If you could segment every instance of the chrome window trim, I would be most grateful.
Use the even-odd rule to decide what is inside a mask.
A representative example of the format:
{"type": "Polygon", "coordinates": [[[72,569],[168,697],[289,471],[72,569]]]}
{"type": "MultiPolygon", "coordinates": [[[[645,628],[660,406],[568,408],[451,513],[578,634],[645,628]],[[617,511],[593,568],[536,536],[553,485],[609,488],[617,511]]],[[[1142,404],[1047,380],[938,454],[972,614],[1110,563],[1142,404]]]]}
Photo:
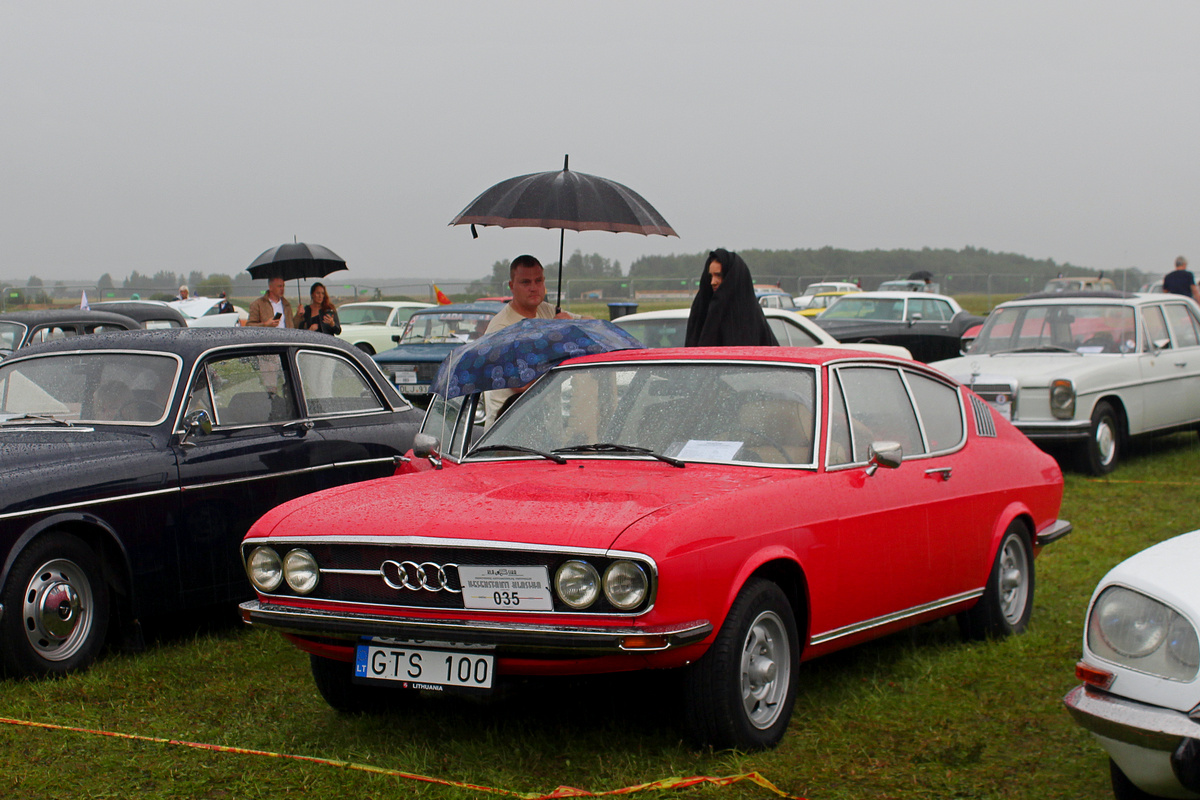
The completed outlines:
{"type": "Polygon", "coordinates": [[[985,589],[981,587],[907,609],[838,628],[813,636],[810,645],[820,645],[886,625],[963,602],[983,595],[985,589]]]}
{"type": "Polygon", "coordinates": [[[297,388],[304,407],[305,416],[302,418],[323,419],[351,416],[365,416],[370,414],[385,413],[388,409],[388,404],[380,399],[382,393],[374,380],[364,371],[360,365],[339,351],[318,349],[308,346],[296,348],[293,357],[297,378],[297,388]],[[338,359],[349,365],[352,369],[370,385],[380,406],[379,408],[362,410],[314,414],[309,408],[307,397],[303,387],[303,380],[299,360],[301,355],[310,354],[338,359]]]}
{"type": "Polygon", "coordinates": [[[349,466],[377,463],[392,464],[393,458],[389,456],[385,458],[360,460],[351,462],[336,462],[289,470],[257,474],[251,476],[190,484],[180,485],[180,491],[186,492],[221,486],[252,482],[276,478],[313,473],[349,466]]]}
{"type": "Polygon", "coordinates": [[[141,499],[180,491],[178,485],[166,488],[121,495],[117,495],[57,505],[0,514],[0,520],[5,520],[88,507],[120,501],[141,499]]]}

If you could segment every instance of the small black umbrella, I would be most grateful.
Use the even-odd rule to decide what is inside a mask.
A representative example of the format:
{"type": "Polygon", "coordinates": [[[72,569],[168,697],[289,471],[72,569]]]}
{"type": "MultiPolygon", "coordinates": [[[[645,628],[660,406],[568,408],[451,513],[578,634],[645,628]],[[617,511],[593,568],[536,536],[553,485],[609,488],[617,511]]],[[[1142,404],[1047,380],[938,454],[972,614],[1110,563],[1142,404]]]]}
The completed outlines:
{"type": "Polygon", "coordinates": [[[451,221],[451,225],[471,224],[473,236],[477,236],[475,226],[560,228],[560,250],[557,307],[561,307],[562,272],[565,230],[594,230],[678,236],[662,216],[639,194],[620,183],[592,175],[569,171],[567,155],[562,171],[530,174],[507,179],[484,191],[451,221]]]}
{"type": "Polygon", "coordinates": [[[346,262],[334,252],[320,245],[294,242],[290,244],[283,244],[265,251],[246,269],[254,279],[268,279],[280,276],[286,280],[297,280],[298,297],[302,306],[302,297],[299,292],[299,279],[304,278],[312,278],[323,277],[333,272],[347,269],[346,262]]]}

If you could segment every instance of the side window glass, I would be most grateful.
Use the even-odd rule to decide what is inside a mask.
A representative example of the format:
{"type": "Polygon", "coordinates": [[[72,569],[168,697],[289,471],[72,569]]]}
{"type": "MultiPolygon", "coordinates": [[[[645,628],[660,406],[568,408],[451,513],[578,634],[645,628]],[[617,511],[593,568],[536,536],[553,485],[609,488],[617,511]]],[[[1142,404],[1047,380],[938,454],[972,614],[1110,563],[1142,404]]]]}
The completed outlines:
{"type": "Polygon", "coordinates": [[[343,358],[328,354],[312,352],[300,352],[296,359],[300,381],[309,415],[316,416],[367,412],[383,410],[383,406],[367,379],[355,365],[343,358]]]}
{"type": "MultiPolygon", "coordinates": [[[[820,340],[806,329],[793,325],[787,325],[788,333],[791,345],[805,347],[820,345],[820,340]]],[[[784,344],[781,338],[779,343],[784,344]]]]}
{"type": "Polygon", "coordinates": [[[1171,345],[1170,335],[1165,322],[1161,306],[1151,306],[1145,308],[1143,315],[1148,341],[1144,350],[1148,351],[1153,347],[1159,349],[1169,349],[1171,345]]]}
{"type": "Polygon", "coordinates": [[[866,446],[874,441],[896,441],[902,446],[905,457],[925,453],[915,412],[898,370],[879,368],[848,368],[839,370],[853,432],[856,462],[866,460],[866,446]]]}
{"type": "Polygon", "coordinates": [[[297,418],[293,392],[281,354],[257,354],[210,361],[205,367],[218,425],[247,425],[279,423],[297,418]]]}
{"type": "Polygon", "coordinates": [[[453,446],[455,426],[464,400],[461,396],[448,401],[440,395],[433,394],[431,398],[431,402],[421,427],[421,432],[436,437],[439,442],[439,448],[442,453],[457,458],[461,457],[461,453],[453,446]]]}
{"type": "Polygon", "coordinates": [[[918,410],[930,452],[946,451],[957,447],[962,441],[964,432],[960,393],[954,388],[920,374],[906,372],[906,377],[918,410]]]}
{"type": "Polygon", "coordinates": [[[833,466],[851,463],[855,461],[851,438],[849,420],[839,378],[835,376],[831,383],[829,392],[830,404],[830,428],[827,460],[828,466],[833,466]]]}
{"type": "Polygon", "coordinates": [[[208,377],[208,364],[197,371],[197,376],[190,392],[185,415],[199,409],[207,411],[212,419],[213,411],[213,406],[208,377]]]}
{"type": "Polygon", "coordinates": [[[944,321],[952,319],[953,315],[950,305],[943,301],[934,300],[927,301],[930,307],[930,314],[929,318],[944,321]]]}
{"type": "Polygon", "coordinates": [[[788,327],[781,319],[767,317],[768,324],[780,345],[786,346],[791,345],[788,327]]]}
{"type": "Polygon", "coordinates": [[[1189,312],[1188,308],[1182,304],[1175,303],[1164,306],[1177,347],[1194,347],[1200,344],[1195,320],[1189,312]]]}

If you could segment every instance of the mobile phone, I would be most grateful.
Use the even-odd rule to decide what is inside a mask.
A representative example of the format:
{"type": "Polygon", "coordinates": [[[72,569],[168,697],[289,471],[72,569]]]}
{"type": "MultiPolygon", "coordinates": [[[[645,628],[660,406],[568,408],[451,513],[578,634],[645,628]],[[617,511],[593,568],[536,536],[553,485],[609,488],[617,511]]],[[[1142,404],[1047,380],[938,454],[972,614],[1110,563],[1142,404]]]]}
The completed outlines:
{"type": "Polygon", "coordinates": [[[281,319],[282,315],[281,311],[274,314],[273,320],[277,320],[281,319]]]}

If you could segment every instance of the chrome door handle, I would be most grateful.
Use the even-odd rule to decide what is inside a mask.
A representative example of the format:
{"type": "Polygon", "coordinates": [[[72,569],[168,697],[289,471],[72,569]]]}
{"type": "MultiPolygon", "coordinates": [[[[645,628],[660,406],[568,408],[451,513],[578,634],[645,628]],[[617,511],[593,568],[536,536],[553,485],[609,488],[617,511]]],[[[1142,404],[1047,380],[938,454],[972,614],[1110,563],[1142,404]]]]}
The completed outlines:
{"type": "Polygon", "coordinates": [[[925,470],[925,476],[932,476],[936,475],[940,477],[942,481],[947,481],[951,478],[952,472],[952,467],[941,467],[937,468],[933,468],[925,470]]]}

